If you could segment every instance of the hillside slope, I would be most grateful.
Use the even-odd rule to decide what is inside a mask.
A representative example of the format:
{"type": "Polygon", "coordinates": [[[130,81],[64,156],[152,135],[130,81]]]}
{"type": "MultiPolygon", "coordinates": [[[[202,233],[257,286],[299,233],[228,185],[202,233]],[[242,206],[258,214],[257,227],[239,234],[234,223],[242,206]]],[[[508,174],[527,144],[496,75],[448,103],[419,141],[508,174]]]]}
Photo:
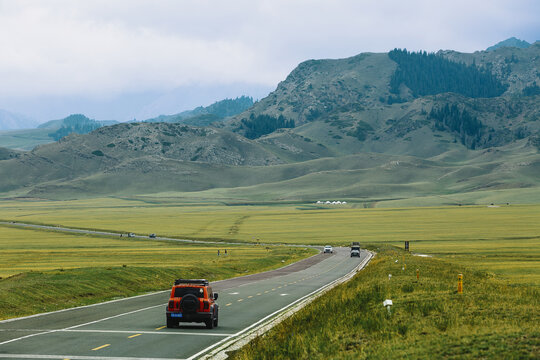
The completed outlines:
{"type": "MultiPolygon", "coordinates": [[[[345,59],[333,60],[310,60],[301,64],[266,98],[225,124],[226,129],[244,134],[248,131],[246,124],[259,121],[268,121],[267,129],[273,126],[267,119],[282,116],[285,120],[294,122],[294,128],[286,132],[303,136],[315,143],[322,143],[334,156],[361,152],[381,152],[391,154],[405,154],[424,157],[434,156],[464,146],[471,149],[505,145],[526,138],[533,147],[540,142],[540,71],[540,42],[523,49],[503,47],[490,51],[484,51],[468,54],[451,51],[439,51],[434,59],[442,59],[449,64],[464,64],[463,69],[477,68],[477,74],[488,73],[500,81],[503,91],[501,95],[488,98],[482,97],[469,97],[464,93],[435,92],[424,96],[416,95],[404,82],[400,85],[398,94],[391,86],[394,75],[400,66],[386,54],[374,54],[368,53],[345,59]],[[443,114],[445,107],[453,110],[453,114],[443,114]],[[473,130],[467,132],[467,126],[476,121],[473,130]]],[[[448,73],[446,81],[451,81],[456,77],[448,73]]],[[[271,141],[276,141],[280,136],[273,133],[271,141]]],[[[419,67],[417,71],[431,71],[427,68],[419,67]]],[[[263,129],[260,137],[268,136],[263,129]]],[[[464,84],[464,91],[470,87],[464,84]]]]}
{"type": "MultiPolygon", "coordinates": [[[[365,53],[347,59],[306,61],[298,66],[271,94],[240,114],[205,127],[197,127],[168,122],[133,123],[102,127],[86,135],[69,135],[56,143],[37,147],[33,151],[0,160],[0,192],[5,196],[27,196],[57,198],[164,193],[170,192],[182,195],[248,201],[312,200],[322,198],[339,197],[371,202],[422,197],[527,189],[540,189],[540,87],[540,42],[525,48],[505,47],[469,54],[447,51],[430,54],[394,50],[388,54],[365,53]]],[[[221,115],[237,106],[230,103],[214,104],[221,115]]],[[[208,108],[199,108],[194,117],[214,116],[208,108]]],[[[174,121],[169,118],[155,121],[174,121]]]]}

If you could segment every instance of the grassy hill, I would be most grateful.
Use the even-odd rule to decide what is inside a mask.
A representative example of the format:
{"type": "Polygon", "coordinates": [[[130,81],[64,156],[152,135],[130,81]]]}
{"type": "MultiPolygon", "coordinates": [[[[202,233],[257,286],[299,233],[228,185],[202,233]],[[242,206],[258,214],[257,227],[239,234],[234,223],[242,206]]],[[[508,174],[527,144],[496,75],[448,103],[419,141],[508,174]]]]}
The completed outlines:
{"type": "Polygon", "coordinates": [[[222,121],[230,117],[242,112],[251,107],[254,103],[252,97],[242,96],[234,99],[225,99],[214,103],[206,107],[200,106],[192,110],[185,111],[178,114],[170,115],[161,115],[155,118],[148,119],[143,122],[157,122],[180,123],[188,125],[201,126],[207,126],[214,122],[222,121]]]}
{"type": "Polygon", "coordinates": [[[472,54],[444,51],[429,55],[424,53],[401,56],[409,61],[401,61],[399,57],[368,53],[345,59],[333,60],[310,60],[301,64],[267,97],[226,124],[227,129],[245,134],[248,129],[242,124],[263,115],[281,116],[296,123],[293,132],[330,147],[338,154],[348,154],[362,151],[412,155],[424,157],[435,156],[453,148],[452,143],[460,143],[471,149],[505,145],[524,138],[530,139],[532,145],[540,143],[540,97],[535,90],[540,80],[537,70],[540,65],[540,42],[523,49],[504,47],[472,54]],[[468,95],[469,88],[478,87],[477,94],[483,94],[482,86],[488,91],[493,88],[497,83],[501,90],[486,97],[468,95]],[[433,115],[448,106],[456,108],[455,114],[444,119],[433,115]],[[416,82],[395,76],[407,65],[407,71],[416,73],[416,82]],[[477,121],[474,133],[465,131],[472,121],[477,121]],[[427,95],[411,87],[421,84],[427,95]],[[456,80],[463,82],[454,86],[456,80]],[[434,85],[427,84],[430,80],[434,85]]]}
{"type": "MultiPolygon", "coordinates": [[[[31,150],[38,145],[48,144],[58,140],[72,133],[85,134],[104,126],[110,126],[119,123],[113,120],[101,121],[90,119],[81,114],[73,114],[63,119],[52,120],[39,125],[37,128],[18,130],[6,130],[0,131],[0,147],[21,150],[31,150]]],[[[214,103],[206,107],[200,107],[177,114],[171,115],[164,115],[144,121],[152,123],[160,122],[179,123],[198,126],[207,126],[215,122],[224,120],[245,110],[253,105],[253,99],[250,97],[242,96],[235,99],[225,99],[214,103]]],[[[3,116],[10,120],[15,121],[12,114],[8,118],[0,108],[0,129],[2,129],[1,125],[3,116]]]]}
{"type": "Polygon", "coordinates": [[[90,119],[81,114],[74,114],[62,119],[56,120],[52,120],[37,126],[37,128],[29,129],[4,131],[0,131],[0,146],[12,149],[29,151],[39,145],[47,144],[59,140],[59,139],[72,133],[84,134],[103,126],[107,126],[117,123],[116,121],[98,121],[90,119]]]}
{"type": "Polygon", "coordinates": [[[71,135],[54,144],[40,146],[30,152],[0,161],[0,192],[4,197],[19,196],[57,198],[174,193],[185,197],[216,198],[232,201],[310,201],[332,197],[344,198],[368,205],[418,198],[419,203],[446,203],[449,195],[454,203],[470,203],[487,197],[473,194],[481,192],[530,190],[535,195],[540,183],[539,170],[540,128],[540,95],[535,90],[539,82],[540,42],[525,48],[504,47],[470,54],[447,51],[430,54],[395,50],[389,54],[364,53],[350,58],[333,60],[310,60],[300,64],[269,96],[254,104],[251,98],[230,99],[174,116],[152,119],[147,123],[136,123],[102,127],[86,135],[71,135]],[[205,127],[189,126],[181,122],[199,124],[205,127]],[[245,112],[226,118],[245,108],[245,112]],[[455,194],[469,194],[461,198],[455,194]]]}

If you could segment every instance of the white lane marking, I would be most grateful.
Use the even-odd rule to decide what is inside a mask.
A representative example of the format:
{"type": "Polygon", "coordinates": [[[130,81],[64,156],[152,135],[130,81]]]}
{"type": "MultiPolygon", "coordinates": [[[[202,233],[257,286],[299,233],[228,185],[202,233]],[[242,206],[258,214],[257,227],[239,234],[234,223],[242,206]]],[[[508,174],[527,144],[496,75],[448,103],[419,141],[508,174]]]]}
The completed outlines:
{"type": "Polygon", "coordinates": [[[126,333],[130,334],[137,333],[141,334],[164,335],[185,335],[208,336],[212,336],[225,337],[235,335],[233,334],[216,333],[202,332],[182,332],[176,331],[166,332],[160,331],[162,332],[154,331],[138,331],[116,330],[94,330],[90,329],[88,330],[80,329],[75,330],[59,330],[56,332],[68,332],[91,333],[117,333],[122,334],[126,333]]]}
{"type": "MultiPolygon", "coordinates": [[[[237,337],[243,334],[251,329],[255,327],[279,313],[291,307],[309,297],[321,291],[337,282],[356,271],[357,271],[357,266],[354,269],[344,275],[304,296],[298,299],[276,311],[270,314],[249,326],[238,332],[229,338],[225,338],[218,342],[202,350],[188,358],[185,360],[192,360],[206,353],[224,343],[231,338],[237,337]]],[[[371,258],[366,256],[368,261],[371,258]]]]}
{"type": "Polygon", "coordinates": [[[74,310],[93,307],[101,305],[104,305],[113,303],[147,296],[154,295],[166,292],[170,292],[172,290],[164,290],[162,291],[154,292],[135,296],[119,299],[112,300],[104,302],[88,305],[64,309],[43,313],[37,314],[21,317],[14,318],[0,321],[0,324],[5,323],[22,320],[43,316],[58,313],[74,310]]]}
{"type": "Polygon", "coordinates": [[[0,345],[8,344],[9,343],[20,340],[36,336],[41,335],[52,333],[57,331],[59,330],[49,330],[51,331],[46,331],[34,334],[32,334],[17,338],[9,340],[2,342],[0,342],[0,345]]]}
{"type": "Polygon", "coordinates": [[[228,294],[232,295],[236,295],[240,293],[238,292],[233,292],[228,294]]]}
{"type": "MultiPolygon", "coordinates": [[[[145,294],[127,298],[112,300],[105,302],[93,304],[85,306],[76,307],[72,308],[59,310],[46,313],[37,314],[24,317],[16,318],[0,321],[2,323],[10,322],[52,314],[62,312],[78,309],[97,306],[131,299],[146,296],[153,295],[170,291],[171,290],[166,290],[157,292],[145,294]]],[[[95,321],[84,324],[77,325],[70,327],[62,329],[46,331],[34,334],[27,335],[22,337],[16,338],[2,342],[0,342],[0,345],[2,345],[16,341],[21,340],[32,337],[46,334],[62,330],[72,329],[110,319],[121,316],[140,311],[148,309],[153,307],[136,310],[128,313],[125,313],[95,321]]],[[[217,283],[229,280],[231,279],[226,279],[213,282],[213,283],[217,283]]],[[[163,306],[167,304],[163,304],[161,305],[152,306],[154,307],[163,306]]],[[[294,264],[290,264],[282,268],[286,268],[294,264]]],[[[253,275],[248,275],[244,277],[252,276],[253,275]]],[[[249,284],[243,284],[248,286],[249,284]]],[[[266,290],[265,293],[269,293],[266,290]]]]}
{"type": "MultiPolygon", "coordinates": [[[[159,358],[137,357],[113,357],[107,356],[108,357],[97,356],[86,356],[64,355],[48,355],[26,354],[0,354],[0,358],[17,359],[59,359],[82,360],[171,360],[171,358],[159,358]]],[[[175,359],[178,360],[183,360],[181,359],[175,359]]]]}
{"type": "Polygon", "coordinates": [[[286,296],[290,294],[288,294],[282,293],[284,294],[280,294],[280,296],[286,296]]]}
{"type": "Polygon", "coordinates": [[[61,331],[69,330],[88,325],[111,319],[130,314],[162,306],[167,304],[162,304],[149,307],[128,312],[109,317],[97,320],[90,322],[77,325],[61,329],[46,331],[34,334],[27,335],[22,337],[16,338],[2,342],[0,342],[0,345],[2,345],[32,337],[51,333],[61,331]]]}
{"type": "MultiPolygon", "coordinates": [[[[5,341],[0,343],[1,345],[24,339],[55,332],[68,330],[95,323],[141,311],[160,306],[163,306],[167,304],[162,304],[116,315],[98,320],[62,329],[47,331],[29,335],[5,341]]],[[[128,300],[134,298],[162,293],[170,291],[169,289],[157,292],[145,294],[127,298],[112,300],[106,302],[77,307],[44,313],[32,315],[25,317],[16,318],[0,321],[0,323],[16,321],[31,318],[38,317],[50,314],[73,310],[83,308],[96,306],[115,302],[128,300]]],[[[209,350],[227,339],[227,338],[215,344],[215,345],[203,350],[202,353],[209,350]]],[[[253,326],[266,319],[265,318],[240,332],[246,331],[253,326]]],[[[212,282],[215,283],[231,280],[229,279],[212,282]]],[[[286,268],[294,264],[290,264],[282,268],[286,268]]],[[[0,358],[6,358],[0,354],[0,358]]],[[[252,276],[251,274],[244,277],[252,276]]],[[[246,286],[250,284],[242,284],[246,286]]],[[[193,355],[192,357],[188,359],[193,359],[193,355]]],[[[293,305],[292,303],[287,306],[293,305]]],[[[265,291],[266,294],[269,291],[265,291]]],[[[238,333],[233,336],[236,336],[238,333]]],[[[268,316],[274,315],[272,314],[268,316]]]]}
{"type": "Polygon", "coordinates": [[[104,318],[89,322],[61,329],[59,330],[69,330],[78,328],[84,326],[93,324],[111,319],[143,311],[158,307],[165,306],[166,304],[167,303],[164,304],[156,305],[136,310],[104,318]]]}
{"type": "Polygon", "coordinates": [[[56,331],[52,329],[12,329],[6,328],[8,329],[0,329],[0,332],[37,332],[52,331],[56,331]]]}

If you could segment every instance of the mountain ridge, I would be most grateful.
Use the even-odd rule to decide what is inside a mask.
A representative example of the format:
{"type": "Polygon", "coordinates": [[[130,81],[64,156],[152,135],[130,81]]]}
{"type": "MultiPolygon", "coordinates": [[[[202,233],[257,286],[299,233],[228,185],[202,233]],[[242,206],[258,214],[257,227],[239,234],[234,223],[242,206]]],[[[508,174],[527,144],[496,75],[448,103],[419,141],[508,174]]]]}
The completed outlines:
{"type": "Polygon", "coordinates": [[[69,135],[56,143],[40,146],[31,151],[0,162],[0,192],[8,196],[58,197],[148,194],[171,191],[186,194],[192,192],[255,200],[310,199],[331,194],[360,199],[397,198],[530,188],[539,188],[540,96],[535,90],[539,81],[540,44],[536,43],[524,49],[506,47],[469,54],[446,50],[431,54],[403,53],[413,61],[413,71],[425,71],[433,63],[443,85],[439,90],[425,94],[414,90],[405,77],[392,85],[392,79],[402,65],[385,53],[365,53],[345,59],[309,60],[301,63],[270,94],[239,114],[203,127],[167,122],[120,124],[100,128],[86,135],[69,135]],[[445,74],[447,67],[470,74],[489,73],[505,86],[491,97],[470,97],[466,93],[444,92],[446,82],[458,77],[445,74]],[[419,59],[433,59],[421,66],[417,66],[419,59]],[[363,164],[369,159],[371,165],[366,169],[363,164]]]}
{"type": "Polygon", "coordinates": [[[487,48],[486,51],[492,51],[502,47],[509,47],[524,48],[528,48],[531,44],[526,41],[518,39],[515,37],[511,37],[507,39],[502,41],[501,41],[494,45],[487,48]]]}

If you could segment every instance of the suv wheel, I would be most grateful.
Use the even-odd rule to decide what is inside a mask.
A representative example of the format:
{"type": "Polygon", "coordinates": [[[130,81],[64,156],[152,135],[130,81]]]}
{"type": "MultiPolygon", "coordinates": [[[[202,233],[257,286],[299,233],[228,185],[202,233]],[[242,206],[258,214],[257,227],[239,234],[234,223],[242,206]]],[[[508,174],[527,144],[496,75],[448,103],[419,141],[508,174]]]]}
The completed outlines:
{"type": "Polygon", "coordinates": [[[218,313],[219,315],[218,311],[216,311],[215,318],[213,322],[213,326],[216,327],[218,326],[218,313]]]}
{"type": "Polygon", "coordinates": [[[205,321],[206,327],[208,329],[213,329],[215,320],[211,319],[205,321]]]}
{"type": "Polygon", "coordinates": [[[167,317],[167,321],[166,324],[167,328],[173,328],[175,324],[175,322],[171,317],[167,317]]]}
{"type": "Polygon", "coordinates": [[[191,294],[186,294],[182,299],[180,305],[183,312],[188,313],[195,313],[197,310],[199,304],[199,300],[198,299],[195,295],[191,294]]]}

